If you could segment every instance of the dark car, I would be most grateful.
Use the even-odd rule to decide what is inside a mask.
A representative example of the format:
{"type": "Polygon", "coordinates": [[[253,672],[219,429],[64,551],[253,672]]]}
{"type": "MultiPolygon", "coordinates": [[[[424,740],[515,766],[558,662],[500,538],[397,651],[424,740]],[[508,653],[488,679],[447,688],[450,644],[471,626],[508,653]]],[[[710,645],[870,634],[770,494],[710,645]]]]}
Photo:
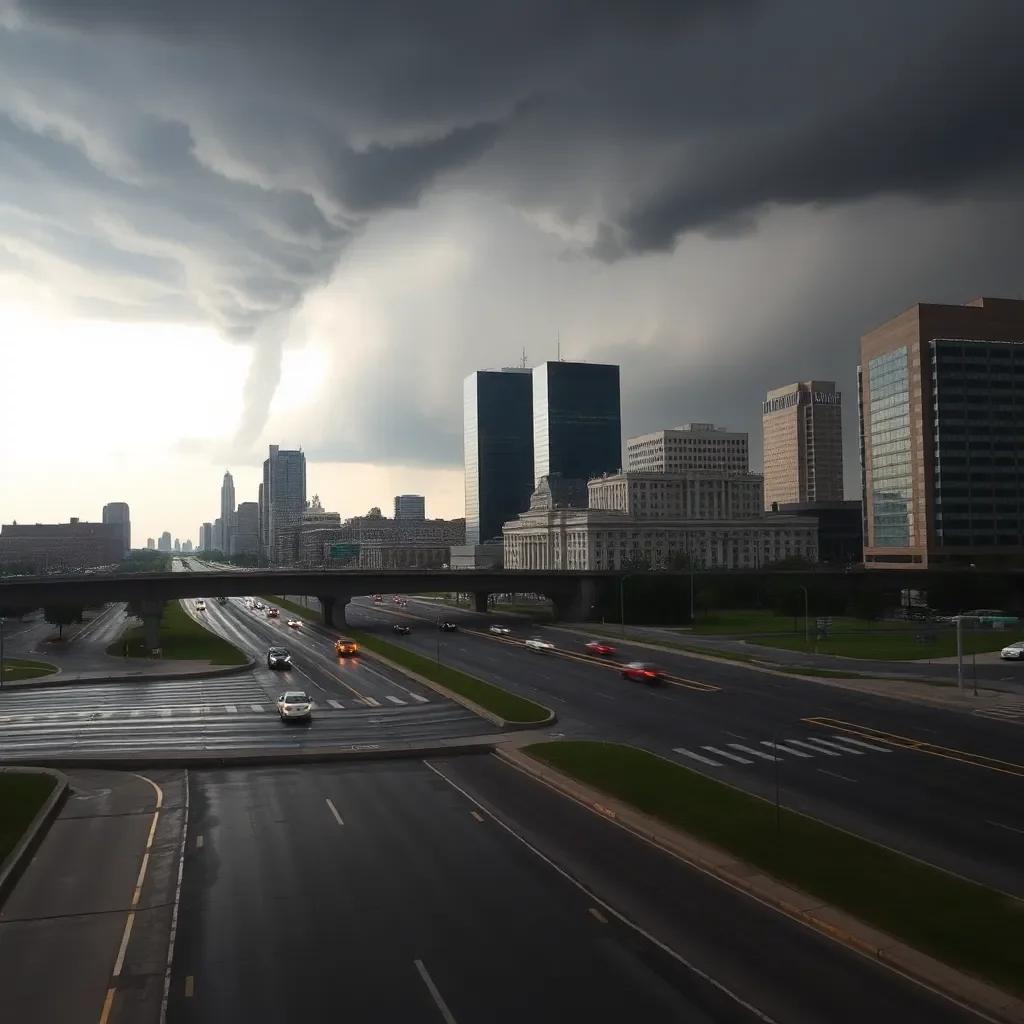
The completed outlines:
{"type": "Polygon", "coordinates": [[[616,653],[616,647],[608,641],[600,640],[594,640],[585,644],[586,648],[590,653],[602,656],[612,655],[616,653]]]}
{"type": "Polygon", "coordinates": [[[267,657],[267,664],[269,669],[287,669],[291,668],[291,659],[289,651],[283,647],[272,647],[268,650],[267,657]]]}
{"type": "Polygon", "coordinates": [[[439,622],[439,630],[446,632],[453,632],[459,630],[456,624],[452,622],[439,622]]]}
{"type": "Polygon", "coordinates": [[[411,630],[409,626],[399,624],[395,624],[392,628],[394,633],[401,635],[406,635],[410,634],[411,630]]]}
{"type": "Polygon", "coordinates": [[[644,662],[632,662],[622,667],[622,676],[627,680],[646,683],[650,685],[663,685],[666,678],[665,672],[652,663],[644,662]]]}

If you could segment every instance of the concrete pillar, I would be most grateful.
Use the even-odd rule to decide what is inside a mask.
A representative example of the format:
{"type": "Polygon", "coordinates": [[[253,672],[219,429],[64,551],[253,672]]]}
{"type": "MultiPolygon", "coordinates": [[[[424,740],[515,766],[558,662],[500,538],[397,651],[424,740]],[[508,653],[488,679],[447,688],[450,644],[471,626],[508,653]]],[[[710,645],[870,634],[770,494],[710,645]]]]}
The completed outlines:
{"type": "Polygon", "coordinates": [[[144,642],[147,650],[152,650],[160,647],[160,627],[165,602],[158,600],[145,600],[139,603],[138,609],[143,625],[144,642]]]}
{"type": "Polygon", "coordinates": [[[346,609],[352,597],[348,596],[329,595],[319,597],[324,625],[335,629],[344,630],[347,624],[346,619],[346,609]]]}
{"type": "Polygon", "coordinates": [[[474,609],[477,613],[486,614],[488,609],[488,600],[489,594],[485,592],[480,593],[474,593],[473,597],[474,601],[474,609]]]}

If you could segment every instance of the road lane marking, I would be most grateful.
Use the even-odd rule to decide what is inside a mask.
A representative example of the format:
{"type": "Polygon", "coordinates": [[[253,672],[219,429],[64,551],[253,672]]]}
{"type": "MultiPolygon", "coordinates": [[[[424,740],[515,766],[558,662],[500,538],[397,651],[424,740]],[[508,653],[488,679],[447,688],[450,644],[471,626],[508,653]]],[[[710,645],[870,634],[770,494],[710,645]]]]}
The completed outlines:
{"type": "Polygon", "coordinates": [[[768,754],[743,744],[735,743],[731,743],[726,745],[733,749],[742,751],[755,757],[770,761],[777,761],[778,759],[774,755],[768,754]]]}
{"type": "Polygon", "coordinates": [[[706,745],[701,748],[715,754],[737,762],[743,764],[750,764],[754,763],[752,760],[710,745],[706,745]]]}
{"type": "Polygon", "coordinates": [[[326,798],[326,803],[329,809],[340,827],[344,825],[344,823],[341,816],[333,802],[330,798],[326,798]]]}
{"type": "Polygon", "coordinates": [[[875,744],[863,742],[863,741],[849,737],[842,736],[841,734],[837,734],[833,738],[840,741],[845,745],[853,745],[874,751],[888,753],[892,752],[891,748],[875,744]]]}
{"type": "Polygon", "coordinates": [[[591,907],[589,910],[590,915],[596,919],[599,922],[603,924],[607,924],[608,920],[597,908],[591,907]]]}
{"type": "Polygon", "coordinates": [[[389,694],[390,695],[385,695],[385,698],[395,704],[401,705],[405,705],[406,701],[394,696],[389,694]]]}
{"type": "Polygon", "coordinates": [[[263,706],[259,704],[252,704],[250,706],[253,712],[263,712],[263,706]]]}
{"type": "Polygon", "coordinates": [[[409,691],[410,696],[415,700],[422,703],[426,703],[429,702],[428,698],[416,693],[409,691]]]}
{"type": "Polygon", "coordinates": [[[99,1024],[107,1024],[111,1010],[115,994],[115,989],[111,986],[107,991],[99,1020],[99,1024]]]}
{"type": "Polygon", "coordinates": [[[787,741],[791,745],[804,747],[822,755],[837,757],[842,756],[832,750],[816,746],[804,741],[794,739],[787,741]]]}
{"type": "MultiPolygon", "coordinates": [[[[583,893],[610,918],[614,917],[622,924],[640,936],[709,985],[730,998],[738,1005],[765,1024],[778,1024],[775,1020],[679,953],[618,911],[517,832],[425,758],[422,763],[474,806],[577,890],[583,893]]],[[[633,836],[638,835],[613,819],[613,824],[633,836]]],[[[515,770],[537,782],[535,777],[513,765],[509,765],[515,770]]],[[[643,840],[656,849],[663,849],[649,840],[643,840]]],[[[734,891],[747,892],[727,882],[734,891]]],[[[716,877],[705,870],[697,868],[710,878],[716,877]]],[[[542,781],[552,792],[561,792],[542,781]]],[[[673,854],[682,863],[691,863],[673,854]]]]}
{"type": "Polygon", "coordinates": [[[676,748],[672,748],[675,753],[680,754],[701,763],[717,767],[721,767],[721,763],[693,752],[681,747],[676,748]]]}
{"type": "Polygon", "coordinates": [[[199,834],[196,838],[196,848],[199,849],[203,847],[204,839],[203,835],[199,834]]]}
{"type": "Polygon", "coordinates": [[[740,740],[746,741],[747,737],[743,735],[737,734],[729,731],[725,731],[725,734],[733,737],[740,740]]]}
{"type": "Polygon", "coordinates": [[[481,822],[485,821],[484,820],[483,816],[479,814],[476,810],[472,810],[471,814],[477,821],[481,822]]]}
{"type": "Polygon", "coordinates": [[[165,1024],[171,987],[171,976],[179,914],[188,827],[188,821],[190,805],[190,790],[187,769],[184,774],[184,811],[181,840],[178,855],[178,868],[173,901],[163,988],[159,1019],[159,1024],[165,1024]]]}
{"type": "Polygon", "coordinates": [[[810,758],[813,756],[780,744],[777,744],[772,741],[761,741],[762,745],[768,746],[781,753],[787,753],[793,756],[803,758],[810,758]]]}
{"type": "Polygon", "coordinates": [[[422,961],[417,959],[413,961],[423,981],[440,1012],[446,1024],[457,1024],[456,1020],[449,1009],[422,961]]]}
{"type": "Polygon", "coordinates": [[[851,783],[856,783],[856,780],[843,775],[820,768],[815,770],[851,783]]]}
{"type": "Polygon", "coordinates": [[[1023,835],[1024,835],[1024,829],[1015,827],[1004,823],[988,820],[986,818],[985,823],[1023,835]]]}
{"type": "Polygon", "coordinates": [[[327,704],[336,709],[343,709],[343,705],[336,700],[332,699],[327,699],[327,704]]]}
{"type": "Polygon", "coordinates": [[[381,707],[380,702],[374,698],[367,696],[361,696],[360,699],[365,703],[371,706],[376,707],[381,707]]]}
{"type": "Polygon", "coordinates": [[[832,741],[818,738],[811,738],[811,742],[832,749],[858,756],[863,756],[865,752],[849,747],[845,747],[832,741]]]}
{"type": "Polygon", "coordinates": [[[237,713],[237,707],[234,705],[225,705],[225,711],[229,713],[237,713]]]}
{"type": "Polygon", "coordinates": [[[185,977],[184,992],[184,996],[187,998],[191,998],[194,993],[194,976],[189,975],[185,977]]]}

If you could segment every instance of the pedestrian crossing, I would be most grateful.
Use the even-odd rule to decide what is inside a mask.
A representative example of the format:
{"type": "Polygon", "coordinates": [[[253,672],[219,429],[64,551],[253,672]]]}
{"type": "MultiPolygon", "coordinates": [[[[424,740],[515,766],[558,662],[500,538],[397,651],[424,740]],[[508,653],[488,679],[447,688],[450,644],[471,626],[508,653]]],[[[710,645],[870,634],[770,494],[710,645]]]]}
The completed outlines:
{"type": "Polygon", "coordinates": [[[715,745],[702,745],[696,750],[680,747],[672,748],[673,752],[692,761],[714,767],[724,767],[730,764],[754,765],[760,763],[777,763],[791,759],[795,761],[816,758],[858,757],[873,754],[890,754],[893,748],[881,744],[853,738],[842,734],[833,734],[826,738],[819,736],[809,736],[802,739],[792,738],[742,742],[721,742],[715,745]]]}
{"type": "Polygon", "coordinates": [[[987,708],[974,710],[971,714],[977,716],[1011,721],[1024,720],[1024,696],[1015,696],[997,700],[987,708]]]}

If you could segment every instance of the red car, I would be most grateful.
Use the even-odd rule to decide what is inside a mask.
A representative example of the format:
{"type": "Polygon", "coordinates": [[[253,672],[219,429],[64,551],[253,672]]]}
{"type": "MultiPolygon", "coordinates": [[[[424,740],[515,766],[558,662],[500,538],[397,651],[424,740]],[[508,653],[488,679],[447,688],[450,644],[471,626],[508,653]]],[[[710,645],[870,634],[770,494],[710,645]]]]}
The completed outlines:
{"type": "Polygon", "coordinates": [[[586,643],[586,649],[592,654],[604,656],[612,655],[616,653],[616,649],[614,645],[607,641],[601,640],[594,640],[586,643]]]}
{"type": "Polygon", "coordinates": [[[631,681],[647,683],[649,685],[663,685],[666,678],[664,671],[651,663],[641,662],[634,662],[623,666],[622,671],[623,678],[631,681]]]}

